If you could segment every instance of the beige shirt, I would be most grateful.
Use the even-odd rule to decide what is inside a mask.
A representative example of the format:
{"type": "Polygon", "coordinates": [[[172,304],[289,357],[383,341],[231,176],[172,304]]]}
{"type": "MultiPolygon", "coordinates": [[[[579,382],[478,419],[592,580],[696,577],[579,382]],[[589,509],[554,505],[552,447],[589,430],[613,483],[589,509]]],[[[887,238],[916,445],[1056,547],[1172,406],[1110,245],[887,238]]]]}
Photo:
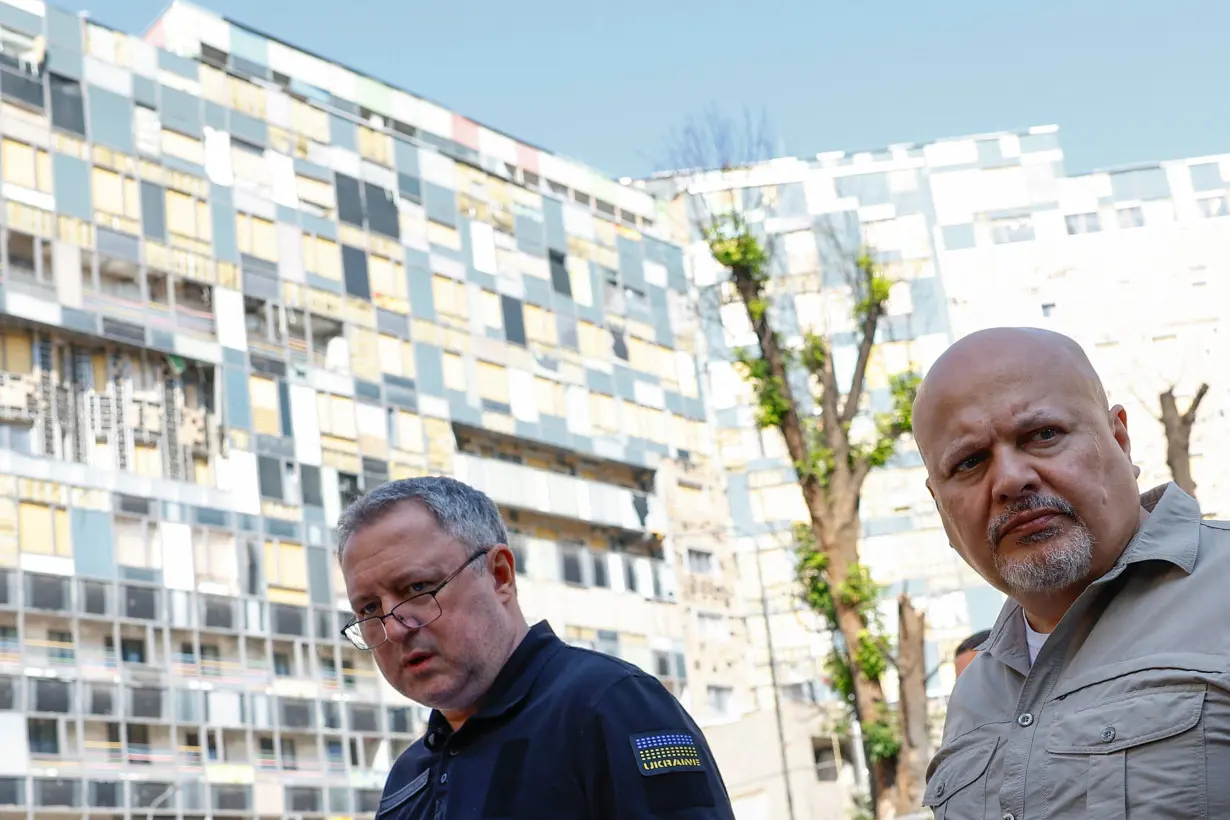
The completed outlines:
{"type": "Polygon", "coordinates": [[[924,801],[938,820],[1017,820],[1230,819],[1230,522],[1202,521],[1197,502],[1171,483],[1142,495],[1142,505],[1152,513],[1112,569],[1083,593],[1044,643],[1031,667],[1020,605],[1008,600],[984,649],[959,679],[949,703],[943,743],[930,765],[924,801]]]}

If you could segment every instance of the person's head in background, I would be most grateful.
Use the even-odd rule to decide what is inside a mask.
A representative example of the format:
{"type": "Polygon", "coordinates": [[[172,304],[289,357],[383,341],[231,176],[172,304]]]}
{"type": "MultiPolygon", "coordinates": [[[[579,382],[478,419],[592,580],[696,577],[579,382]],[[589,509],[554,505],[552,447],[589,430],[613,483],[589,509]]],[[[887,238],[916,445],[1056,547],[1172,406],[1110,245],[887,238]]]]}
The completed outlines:
{"type": "Polygon", "coordinates": [[[955,652],[954,661],[956,676],[960,676],[978,654],[978,647],[989,639],[990,630],[983,630],[969,636],[959,644],[955,652]]]}

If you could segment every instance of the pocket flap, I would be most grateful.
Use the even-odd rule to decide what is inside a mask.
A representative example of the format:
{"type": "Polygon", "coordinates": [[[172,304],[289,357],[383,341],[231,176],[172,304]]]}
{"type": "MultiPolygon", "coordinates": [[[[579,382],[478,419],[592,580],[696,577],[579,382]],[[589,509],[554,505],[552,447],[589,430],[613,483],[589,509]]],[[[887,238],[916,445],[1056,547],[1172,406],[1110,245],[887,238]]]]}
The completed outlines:
{"type": "Polygon", "coordinates": [[[934,771],[927,783],[922,802],[925,807],[932,808],[941,805],[955,794],[981,778],[987,770],[998,743],[998,739],[992,739],[961,747],[947,754],[944,758],[934,765],[934,771]]]}
{"type": "Polygon", "coordinates": [[[386,784],[386,794],[382,795],[376,815],[377,819],[388,817],[396,810],[425,788],[431,773],[430,768],[422,772],[410,782],[389,792],[386,784]]]}
{"type": "Polygon", "coordinates": [[[1202,683],[1197,689],[1189,686],[1155,691],[1131,693],[1106,703],[1092,705],[1059,718],[1048,732],[1047,751],[1056,754],[1110,754],[1132,747],[1178,735],[1195,727],[1200,719],[1207,690],[1202,683]]]}

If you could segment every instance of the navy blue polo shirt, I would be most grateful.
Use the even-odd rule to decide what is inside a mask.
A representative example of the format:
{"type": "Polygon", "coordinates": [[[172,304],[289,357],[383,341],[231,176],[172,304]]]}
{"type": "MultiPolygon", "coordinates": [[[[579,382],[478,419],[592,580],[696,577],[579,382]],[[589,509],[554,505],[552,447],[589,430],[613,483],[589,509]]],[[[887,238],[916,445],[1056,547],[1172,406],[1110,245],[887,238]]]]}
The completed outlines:
{"type": "Polygon", "coordinates": [[[544,621],[532,627],[497,677],[481,709],[454,733],[439,711],[432,711],[425,736],[404,752],[394,764],[381,800],[376,820],[447,820],[465,818],[601,819],[672,818],[679,820],[734,820],[726,789],[703,735],[676,699],[653,677],[632,665],[606,655],[565,645],[544,621]]]}

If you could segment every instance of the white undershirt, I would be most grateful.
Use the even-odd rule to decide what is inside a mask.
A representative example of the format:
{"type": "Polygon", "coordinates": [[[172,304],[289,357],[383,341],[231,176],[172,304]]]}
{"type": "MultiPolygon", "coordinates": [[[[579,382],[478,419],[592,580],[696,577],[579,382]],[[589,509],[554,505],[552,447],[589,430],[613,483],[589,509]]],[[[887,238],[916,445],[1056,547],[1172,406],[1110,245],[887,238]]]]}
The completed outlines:
{"type": "Polygon", "coordinates": [[[1022,609],[1022,618],[1024,622],[1029,656],[1031,666],[1033,665],[1043,645],[1049,636],[1049,633],[1043,633],[1035,631],[1030,625],[1022,609]]]}

